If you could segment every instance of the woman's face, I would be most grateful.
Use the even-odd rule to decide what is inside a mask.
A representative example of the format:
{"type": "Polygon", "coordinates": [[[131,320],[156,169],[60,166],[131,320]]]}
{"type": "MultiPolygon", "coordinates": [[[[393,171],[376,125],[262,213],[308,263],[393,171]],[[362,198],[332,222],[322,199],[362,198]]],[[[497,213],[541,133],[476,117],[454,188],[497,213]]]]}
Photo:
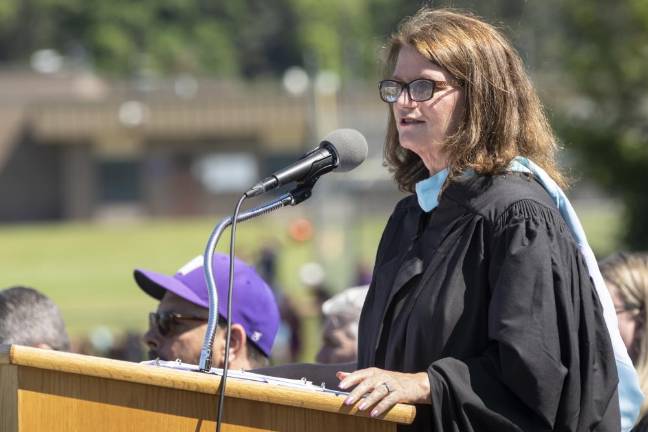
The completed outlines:
{"type": "Polygon", "coordinates": [[[625,310],[625,306],[619,294],[616,286],[611,284],[608,281],[608,286],[614,305],[617,315],[619,331],[622,339],[632,360],[635,361],[638,354],[638,341],[641,335],[641,329],[642,327],[639,322],[640,320],[636,310],[625,310]]]}
{"type": "Polygon", "coordinates": [[[397,101],[391,105],[399,136],[400,145],[416,153],[422,160],[428,170],[433,174],[447,167],[447,158],[441,150],[446,137],[454,132],[464,112],[463,91],[454,81],[451,75],[444,69],[434,64],[420,54],[412,46],[404,45],[400,50],[392,79],[405,83],[421,78],[448,83],[447,87],[437,86],[432,98],[426,101],[418,102],[410,100],[407,91],[403,91],[397,101]]]}

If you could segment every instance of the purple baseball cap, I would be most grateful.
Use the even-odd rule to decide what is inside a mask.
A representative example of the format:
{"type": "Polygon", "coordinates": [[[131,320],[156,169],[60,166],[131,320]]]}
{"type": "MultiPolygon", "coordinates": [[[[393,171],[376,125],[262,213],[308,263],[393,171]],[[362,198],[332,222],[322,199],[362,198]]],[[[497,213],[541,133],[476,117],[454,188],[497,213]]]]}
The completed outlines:
{"type": "MultiPolygon", "coordinates": [[[[235,257],[232,311],[232,324],[239,324],[245,329],[248,339],[269,358],[280,321],[279,310],[274,296],[270,288],[251,266],[235,257]]],[[[203,256],[198,256],[179,269],[173,277],[148,270],[138,269],[134,270],[134,279],[141,289],[154,298],[161,300],[167,290],[190,302],[205,308],[209,308],[209,297],[203,269],[203,256]]],[[[213,270],[218,296],[218,313],[224,320],[227,316],[227,299],[229,264],[229,256],[219,253],[214,253],[213,262],[213,270]]]]}

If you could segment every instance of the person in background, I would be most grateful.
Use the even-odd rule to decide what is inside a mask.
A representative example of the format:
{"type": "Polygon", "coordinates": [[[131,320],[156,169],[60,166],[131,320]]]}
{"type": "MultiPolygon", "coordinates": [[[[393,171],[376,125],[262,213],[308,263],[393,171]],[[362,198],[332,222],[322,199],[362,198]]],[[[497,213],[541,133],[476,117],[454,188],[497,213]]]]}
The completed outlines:
{"type": "Polygon", "coordinates": [[[16,286],[0,291],[0,344],[15,344],[62,351],[67,351],[70,347],[70,342],[63,318],[59,309],[47,296],[32,288],[21,286],[16,286]]]}
{"type": "Polygon", "coordinates": [[[323,303],[322,310],[324,318],[323,342],[315,360],[320,363],[344,363],[357,361],[357,348],[358,326],[363,305],[368,289],[368,285],[348,288],[332,297],[323,303]]]}
{"type": "Polygon", "coordinates": [[[324,318],[321,312],[323,303],[331,297],[331,290],[326,281],[326,274],[322,265],[317,262],[309,262],[302,265],[299,270],[299,275],[300,281],[309,294],[312,300],[314,308],[319,315],[322,323],[324,318]]]}
{"type": "Polygon", "coordinates": [[[269,285],[273,291],[276,291],[278,287],[277,274],[278,276],[278,259],[277,248],[273,243],[268,243],[260,249],[258,258],[255,266],[258,273],[269,285]]]}
{"type": "MultiPolygon", "coordinates": [[[[183,363],[198,364],[207,327],[209,302],[208,289],[204,276],[202,256],[198,256],[186,264],[174,275],[170,276],[148,270],[136,269],[133,274],[137,285],[145,292],[160,301],[156,312],[151,312],[149,316],[149,329],[143,338],[150,349],[149,355],[151,359],[173,360],[180,359],[183,363]]],[[[272,348],[279,325],[279,311],[271,289],[252,267],[237,258],[234,265],[234,277],[231,337],[229,359],[229,367],[233,369],[249,369],[269,366],[272,348]]],[[[218,295],[218,325],[212,350],[212,366],[224,367],[229,261],[228,255],[214,253],[213,267],[218,295]]]]}
{"type": "MultiPolygon", "coordinates": [[[[622,338],[639,376],[640,385],[644,394],[648,394],[648,332],[645,327],[648,322],[648,312],[647,308],[648,300],[648,253],[643,253],[618,252],[600,261],[600,269],[613,300],[618,320],[619,329],[622,338]]],[[[634,431],[648,432],[648,403],[644,401],[639,416],[641,420],[634,431]]]]}
{"type": "Polygon", "coordinates": [[[279,350],[285,351],[279,354],[280,358],[283,354],[284,358],[279,360],[287,360],[293,362],[297,361],[301,355],[303,343],[302,330],[302,319],[299,311],[293,299],[283,291],[279,282],[278,273],[278,265],[279,259],[277,251],[278,246],[275,241],[270,240],[260,249],[258,258],[255,267],[258,273],[271,287],[279,305],[281,320],[279,335],[277,343],[279,350]]]}
{"type": "Polygon", "coordinates": [[[355,266],[355,277],[353,285],[355,286],[368,285],[371,283],[372,269],[370,265],[363,261],[358,261],[355,266]]]}
{"type": "Polygon", "coordinates": [[[132,362],[139,362],[145,359],[146,356],[142,344],[142,334],[132,331],[127,331],[127,332],[119,336],[112,346],[109,349],[106,355],[107,358],[122,360],[132,362]]]}
{"type": "Polygon", "coordinates": [[[291,362],[296,362],[300,358],[303,348],[303,330],[302,332],[303,320],[299,308],[293,298],[287,295],[282,295],[279,306],[281,318],[286,332],[288,334],[286,343],[287,345],[287,360],[291,362]]]}

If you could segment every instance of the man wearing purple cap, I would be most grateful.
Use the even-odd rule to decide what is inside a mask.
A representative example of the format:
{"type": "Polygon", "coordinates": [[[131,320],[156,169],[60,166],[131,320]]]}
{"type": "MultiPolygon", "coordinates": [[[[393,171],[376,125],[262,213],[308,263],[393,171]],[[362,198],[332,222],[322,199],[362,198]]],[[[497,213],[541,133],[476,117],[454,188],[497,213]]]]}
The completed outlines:
{"type": "MultiPolygon", "coordinates": [[[[140,288],[153,297],[160,300],[157,311],[150,313],[149,329],[144,338],[150,350],[151,359],[174,360],[179,359],[186,363],[198,364],[207,326],[209,301],[207,285],[204,278],[203,257],[198,256],[186,264],[173,276],[140,269],[134,270],[134,278],[140,288]]],[[[239,259],[235,259],[232,311],[232,323],[229,362],[230,369],[252,369],[267,366],[280,320],[278,308],[272,291],[254,269],[239,259]]],[[[218,295],[218,325],[212,351],[212,364],[216,367],[223,367],[225,348],[229,259],[225,254],[214,253],[213,267],[218,295]]]]}

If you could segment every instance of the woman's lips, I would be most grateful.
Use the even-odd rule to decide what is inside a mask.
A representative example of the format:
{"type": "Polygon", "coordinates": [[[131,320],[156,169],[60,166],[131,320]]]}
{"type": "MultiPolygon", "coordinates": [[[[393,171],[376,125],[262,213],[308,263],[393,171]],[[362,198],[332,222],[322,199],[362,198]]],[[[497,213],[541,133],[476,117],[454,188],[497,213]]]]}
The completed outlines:
{"type": "Polygon", "coordinates": [[[415,119],[409,118],[401,118],[399,122],[399,125],[404,127],[416,125],[424,123],[423,121],[415,119]]]}

